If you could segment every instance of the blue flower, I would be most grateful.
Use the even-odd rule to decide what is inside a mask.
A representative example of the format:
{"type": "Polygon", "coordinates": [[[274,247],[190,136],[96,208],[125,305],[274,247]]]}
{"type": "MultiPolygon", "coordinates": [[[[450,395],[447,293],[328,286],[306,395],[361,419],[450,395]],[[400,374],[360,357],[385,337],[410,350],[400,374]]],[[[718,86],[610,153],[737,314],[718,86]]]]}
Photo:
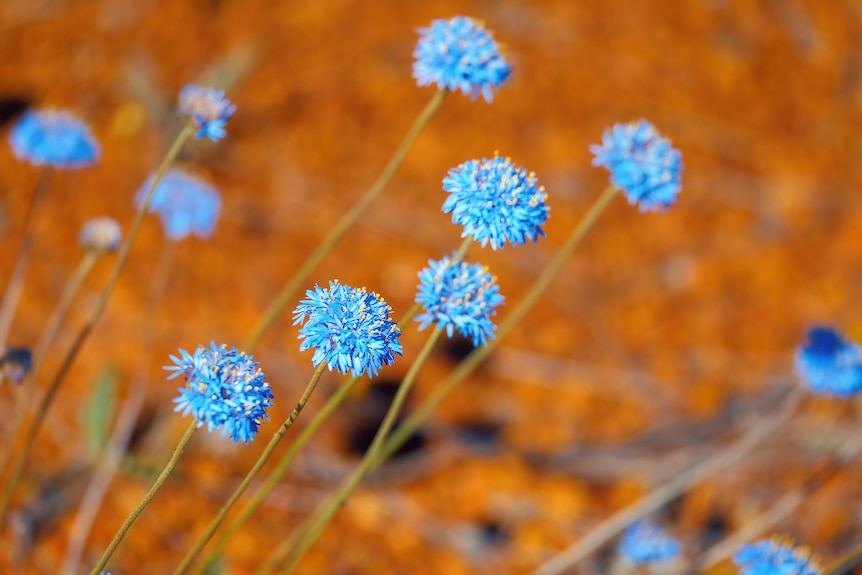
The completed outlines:
{"type": "Polygon", "coordinates": [[[452,213],[452,222],[465,226],[461,237],[471,236],[483,246],[489,243],[493,250],[504,246],[507,241],[515,245],[525,244],[527,240],[535,241],[545,234],[541,227],[549,217],[549,209],[545,202],[547,195],[542,186],[537,186],[536,175],[512,164],[510,159],[496,156],[492,159],[470,160],[451,170],[443,181],[443,189],[450,194],[445,201],[442,209],[444,213],[452,213]]]}
{"type": "Polygon", "coordinates": [[[414,52],[413,75],[420,87],[436,83],[440,90],[446,89],[452,91],[459,89],[465,95],[469,95],[474,99],[481,93],[488,103],[493,100],[493,91],[501,86],[510,76],[510,67],[501,54],[501,48],[480,22],[460,15],[449,20],[436,20],[431,23],[431,28],[419,28],[420,38],[414,52]]]}
{"type": "Polygon", "coordinates": [[[84,226],[79,236],[79,242],[84,249],[100,252],[107,252],[117,250],[121,242],[121,229],[118,223],[113,219],[109,217],[91,219],[84,226]]]}
{"type": "Polygon", "coordinates": [[[619,552],[625,560],[632,564],[646,564],[667,561],[675,558],[680,554],[682,549],[680,543],[659,527],[649,522],[642,520],[630,525],[622,538],[619,548],[619,552]]]}
{"type": "Polygon", "coordinates": [[[627,124],[617,124],[604,132],[602,146],[594,145],[590,148],[594,155],[592,165],[605,167],[611,174],[611,183],[624,192],[630,204],[639,204],[640,211],[659,211],[673,204],[681,188],[680,182],[682,166],[681,154],[671,144],[669,140],[662,138],[649,122],[642,120],[627,124]]]}
{"type": "Polygon", "coordinates": [[[796,371],[805,386],[815,393],[840,397],[848,397],[862,391],[862,351],[859,346],[847,340],[835,329],[828,327],[816,327],[808,331],[807,342],[798,348],[795,355],[795,363],[796,371]]]}
{"type": "Polygon", "coordinates": [[[791,539],[784,537],[773,537],[773,538],[756,542],[742,547],[733,557],[734,563],[741,568],[740,575],[820,575],[822,568],[817,559],[811,555],[810,551],[804,547],[795,547],[791,539]]]}
{"type": "Polygon", "coordinates": [[[496,327],[490,318],[496,314],[494,308],[502,303],[504,298],[500,293],[495,277],[490,274],[484,266],[477,264],[472,265],[456,259],[454,253],[452,258],[447,256],[438,261],[429,260],[429,266],[419,273],[420,284],[415,300],[423,305],[424,313],[415,318],[420,322],[419,330],[435,323],[438,329],[445,328],[449,337],[453,335],[455,329],[465,337],[472,338],[474,346],[485,345],[488,338],[493,338],[496,327]]]}
{"type": "Polygon", "coordinates": [[[28,161],[37,166],[46,165],[61,169],[86,167],[96,162],[100,154],[100,146],[87,125],[80,119],[68,112],[51,110],[27,111],[11,130],[9,140],[13,152],[19,159],[28,161]]]}
{"type": "MultiPolygon", "coordinates": [[[[216,189],[202,180],[183,171],[174,169],[167,172],[160,182],[152,197],[149,209],[149,213],[158,213],[162,220],[166,235],[173,240],[180,240],[191,234],[207,239],[213,233],[221,208],[221,199],[216,189]]],[[[153,182],[154,176],[150,176],[136,194],[136,206],[140,208],[153,182]]]]}
{"type": "Polygon", "coordinates": [[[179,113],[192,119],[197,130],[196,138],[200,139],[206,137],[215,142],[224,137],[226,133],[224,128],[228,120],[235,112],[236,106],[231,104],[228,99],[224,97],[224,92],[189,84],[182,89],[179,98],[179,113]]]}
{"type": "Polygon", "coordinates": [[[228,349],[225,345],[217,346],[212,342],[209,348],[200,345],[192,355],[180,348],[180,357],[170,356],[174,364],[163,369],[174,372],[167,379],[183,375],[187,383],[185,387],[179,389],[180,395],[173,400],[177,405],[174,411],[182,411],[184,417],[190,413],[198,422],[198,428],[206,422],[209,431],[219,428],[234,441],[247,443],[253,439],[261,423],[268,418],[266,408],[272,406],[273,395],[264,375],[252,357],[234,348],[228,349]]]}
{"type": "Polygon", "coordinates": [[[403,355],[400,341],[401,331],[391,317],[392,309],[382,298],[375,293],[341,284],[337,281],[331,281],[328,289],[319,286],[307,291],[307,299],[302,300],[294,312],[294,325],[303,324],[298,337],[305,340],[300,344],[300,352],[314,347],[313,365],[317,366],[325,360],[330,370],[334,369],[343,374],[353,371],[354,376],[361,376],[367,370],[370,378],[375,376],[383,365],[392,365],[396,355],[403,355]]]}

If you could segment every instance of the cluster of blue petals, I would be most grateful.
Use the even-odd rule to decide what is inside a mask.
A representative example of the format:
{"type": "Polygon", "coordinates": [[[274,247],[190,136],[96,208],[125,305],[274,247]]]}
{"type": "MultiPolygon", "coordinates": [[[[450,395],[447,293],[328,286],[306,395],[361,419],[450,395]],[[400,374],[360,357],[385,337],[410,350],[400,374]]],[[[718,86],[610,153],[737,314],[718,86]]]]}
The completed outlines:
{"type": "MultiPolygon", "coordinates": [[[[193,234],[201,238],[207,238],[212,235],[221,209],[221,201],[219,193],[214,187],[200,179],[182,170],[172,169],[160,181],[150,202],[149,211],[160,215],[166,235],[171,239],[177,241],[193,234]]],[[[136,205],[139,209],[153,184],[154,176],[150,176],[137,193],[135,199],[136,205]]]]}
{"type": "Polygon", "coordinates": [[[647,521],[638,521],[628,527],[619,545],[619,552],[624,559],[633,565],[663,562],[676,558],[681,552],[682,548],[680,543],[659,527],[647,521]]]}
{"type": "Polygon", "coordinates": [[[80,119],[69,112],[52,110],[26,111],[10,132],[9,141],[14,154],[20,159],[38,166],[49,166],[60,169],[79,168],[91,165],[99,159],[100,146],[87,125],[80,119]]]}
{"type": "Polygon", "coordinates": [[[392,309],[380,296],[363,288],[355,288],[331,280],[328,289],[319,286],[307,291],[307,298],[302,300],[294,312],[294,325],[302,324],[299,334],[300,339],[304,339],[300,346],[300,351],[315,348],[312,363],[317,366],[324,360],[330,370],[334,369],[343,374],[352,371],[357,378],[367,371],[370,377],[376,376],[382,366],[393,364],[396,355],[403,355],[400,340],[401,332],[396,323],[391,319],[392,309]]]}
{"type": "Polygon", "coordinates": [[[174,411],[182,411],[184,417],[190,413],[198,422],[198,427],[207,424],[209,432],[218,427],[235,442],[249,443],[256,434],[261,423],[268,418],[266,409],[272,405],[273,394],[265,376],[251,356],[225,345],[217,346],[212,342],[209,347],[199,346],[192,355],[181,349],[179,357],[169,356],[174,364],[163,369],[174,372],[167,379],[184,376],[187,383],[185,387],[179,389],[180,395],[173,400],[177,405],[174,411]]]}
{"type": "Polygon", "coordinates": [[[475,99],[481,93],[487,102],[493,101],[493,90],[497,89],[508,79],[511,70],[501,53],[501,48],[481,23],[468,17],[459,16],[448,20],[443,19],[432,21],[430,28],[419,28],[420,38],[414,52],[413,75],[419,86],[436,84],[440,90],[459,91],[475,99]]]}
{"type": "Polygon", "coordinates": [[[419,330],[433,324],[439,329],[445,328],[448,336],[452,338],[455,328],[463,337],[471,338],[474,346],[484,346],[489,338],[493,338],[496,327],[491,318],[496,312],[494,308],[502,303],[504,298],[500,293],[495,277],[490,274],[485,267],[479,264],[468,264],[455,258],[454,253],[451,258],[447,256],[438,261],[429,260],[429,266],[419,273],[419,283],[416,301],[422,305],[424,312],[415,319],[420,322],[419,330]]]}
{"type": "Polygon", "coordinates": [[[625,124],[617,124],[604,132],[602,145],[595,145],[590,148],[594,155],[592,165],[605,167],[611,174],[610,182],[624,192],[630,204],[638,204],[641,212],[662,210],[672,205],[680,191],[682,163],[680,152],[673,147],[669,140],[661,137],[652,124],[646,121],[641,121],[625,124]]]}
{"type": "Polygon", "coordinates": [[[236,110],[236,106],[231,104],[222,91],[189,84],[180,92],[178,109],[180,113],[192,119],[197,130],[196,138],[200,139],[206,137],[213,141],[217,141],[226,135],[225,126],[227,122],[236,110]]]}
{"type": "Polygon", "coordinates": [[[832,327],[820,327],[811,328],[807,335],[807,341],[797,349],[795,356],[796,371],[805,386],[814,393],[838,397],[848,397],[862,391],[862,349],[857,345],[845,339],[843,335],[832,327]]]}
{"type": "Polygon", "coordinates": [[[542,186],[538,186],[535,174],[515,165],[507,158],[496,156],[490,159],[470,160],[451,170],[443,181],[443,189],[449,194],[442,207],[443,213],[451,213],[453,223],[465,226],[461,237],[472,237],[484,247],[489,243],[494,250],[509,242],[515,245],[525,244],[528,239],[534,242],[545,234],[541,226],[546,222],[549,216],[549,208],[546,204],[547,195],[542,186]]]}
{"type": "Polygon", "coordinates": [[[113,218],[107,217],[92,219],[85,223],[79,236],[79,244],[86,249],[101,252],[115,251],[121,243],[121,229],[119,224],[113,218]]]}
{"type": "Polygon", "coordinates": [[[740,575],[819,575],[822,570],[820,563],[806,547],[794,547],[792,539],[783,537],[773,537],[773,538],[756,542],[742,547],[733,557],[734,563],[741,568],[740,575]]]}

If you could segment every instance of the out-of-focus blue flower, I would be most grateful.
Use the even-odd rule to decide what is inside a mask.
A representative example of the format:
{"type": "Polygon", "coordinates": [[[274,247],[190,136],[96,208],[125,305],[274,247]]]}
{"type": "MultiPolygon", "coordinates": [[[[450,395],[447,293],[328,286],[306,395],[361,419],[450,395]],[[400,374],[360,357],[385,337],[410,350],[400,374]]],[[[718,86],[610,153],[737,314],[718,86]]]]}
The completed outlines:
{"type": "Polygon", "coordinates": [[[119,224],[113,219],[109,217],[103,217],[90,220],[84,226],[79,236],[79,242],[84,249],[100,252],[107,252],[116,250],[119,246],[121,242],[121,229],[119,224]]]}
{"type": "Polygon", "coordinates": [[[0,344],[0,385],[7,379],[17,385],[22,382],[29,372],[32,366],[32,355],[30,349],[25,347],[17,348],[0,344]]]}
{"type": "MultiPolygon", "coordinates": [[[[149,212],[160,214],[166,235],[173,240],[180,240],[192,234],[205,239],[212,235],[221,209],[221,201],[219,193],[214,187],[200,179],[182,170],[172,169],[163,177],[154,193],[150,203],[149,212]]],[[[136,194],[136,206],[140,208],[153,182],[154,176],[150,176],[136,194]]]]}
{"type": "Polygon", "coordinates": [[[784,537],[775,537],[742,546],[733,558],[735,564],[741,568],[740,575],[820,575],[822,568],[817,559],[811,555],[810,551],[804,547],[794,547],[794,543],[791,539],[784,537]]]}
{"type": "Polygon", "coordinates": [[[492,159],[470,160],[451,170],[443,181],[443,189],[450,194],[445,201],[442,209],[444,213],[451,213],[453,223],[464,225],[463,237],[472,237],[483,246],[489,243],[493,250],[504,246],[507,241],[517,245],[536,240],[545,234],[541,227],[549,217],[549,208],[545,202],[547,195],[542,186],[538,186],[535,174],[515,165],[507,158],[496,156],[492,159]]]}
{"type": "Polygon", "coordinates": [[[682,548],[680,543],[659,527],[647,521],[643,520],[630,525],[624,534],[619,546],[619,551],[622,557],[631,564],[644,564],[662,562],[676,558],[681,552],[682,548]]]}
{"type": "Polygon", "coordinates": [[[639,204],[639,211],[658,211],[666,208],[673,204],[681,188],[680,182],[682,166],[681,153],[671,145],[669,140],[662,138],[650,122],[642,121],[625,124],[617,124],[604,132],[602,145],[594,145],[590,148],[594,155],[592,165],[605,167],[611,174],[610,182],[624,192],[630,204],[639,204]]]}
{"type": "Polygon", "coordinates": [[[491,319],[496,313],[494,308],[502,303],[504,298],[500,293],[495,277],[490,274],[485,267],[479,264],[468,264],[462,261],[456,261],[454,253],[451,258],[447,256],[438,261],[429,260],[429,266],[419,273],[420,281],[415,301],[422,304],[424,313],[416,317],[421,329],[433,324],[439,329],[445,328],[448,336],[452,336],[456,328],[463,337],[472,338],[474,346],[485,345],[488,338],[493,338],[496,327],[491,319]]]}
{"type": "Polygon", "coordinates": [[[273,395],[264,375],[252,357],[234,348],[228,349],[226,345],[217,346],[212,342],[209,347],[199,346],[192,355],[180,348],[180,357],[170,356],[174,364],[163,369],[174,372],[167,379],[172,379],[181,375],[185,377],[186,386],[179,389],[180,395],[173,400],[177,405],[174,411],[182,411],[184,417],[190,413],[198,422],[198,428],[206,422],[209,432],[218,427],[235,442],[249,443],[254,437],[261,423],[268,418],[266,408],[272,406],[273,395]]]}
{"type": "Polygon", "coordinates": [[[198,130],[196,138],[208,137],[211,141],[217,141],[227,135],[224,128],[228,119],[235,113],[236,106],[231,104],[228,99],[224,97],[224,92],[189,84],[182,89],[179,98],[179,110],[180,114],[190,117],[198,130]]]}
{"type": "Polygon", "coordinates": [[[419,28],[420,38],[414,52],[413,75],[420,87],[437,83],[438,89],[454,91],[460,89],[464,95],[469,95],[474,99],[481,93],[488,103],[493,100],[493,90],[498,89],[510,76],[510,67],[503,57],[501,48],[481,23],[468,17],[459,16],[448,20],[441,19],[433,21],[430,28],[419,28]]]}
{"type": "Polygon", "coordinates": [[[833,328],[820,326],[809,330],[806,342],[798,348],[795,354],[795,365],[797,373],[806,387],[815,393],[840,397],[848,397],[862,391],[862,349],[857,345],[845,339],[842,334],[833,328]]]}
{"type": "Polygon", "coordinates": [[[331,281],[328,289],[319,286],[307,291],[307,296],[294,311],[294,325],[302,324],[299,334],[300,339],[304,339],[300,346],[300,352],[314,347],[313,365],[317,366],[324,360],[330,370],[334,369],[343,374],[352,371],[354,376],[361,376],[367,370],[370,377],[376,376],[381,366],[393,364],[396,355],[402,355],[401,332],[396,323],[391,318],[392,308],[376,293],[344,285],[337,281],[331,281]]]}
{"type": "Polygon", "coordinates": [[[80,168],[91,165],[99,159],[100,147],[88,126],[80,119],[67,111],[44,110],[40,111],[26,111],[10,132],[9,140],[12,149],[17,158],[38,166],[46,165],[61,169],[80,168]]]}

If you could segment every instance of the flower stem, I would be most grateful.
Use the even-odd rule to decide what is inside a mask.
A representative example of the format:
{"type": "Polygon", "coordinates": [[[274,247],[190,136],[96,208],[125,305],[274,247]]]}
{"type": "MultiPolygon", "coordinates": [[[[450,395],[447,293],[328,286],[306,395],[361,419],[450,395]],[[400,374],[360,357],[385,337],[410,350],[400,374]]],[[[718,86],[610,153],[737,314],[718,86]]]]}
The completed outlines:
{"type": "Polygon", "coordinates": [[[156,495],[171,473],[176,466],[179,459],[197,427],[199,422],[193,418],[185,432],[177,445],[170,460],[145,496],[127,518],[116,534],[97,564],[91,572],[91,575],[99,575],[108,562],[130,528],[144,509],[156,495]]]}
{"type": "Polygon", "coordinates": [[[17,483],[36,437],[61,384],[65,378],[78,354],[106,308],[110,296],[129,257],[131,249],[137,236],[157,187],[185,144],[194,133],[194,126],[189,122],[183,128],[173,143],[155,174],[151,186],[139,208],[129,233],[122,245],[110,276],[85,323],[75,338],[47,392],[40,405],[25,438],[23,447],[13,464],[11,473],[0,501],[0,524],[2,524],[9,501],[17,483]]]}
{"type": "Polygon", "coordinates": [[[29,199],[25,213],[23,235],[14,266],[0,308],[0,346],[6,344],[14,314],[23,286],[31,255],[34,235],[34,225],[35,217],[42,199],[50,185],[55,171],[52,167],[47,166],[41,169],[35,188],[29,199]]]}
{"type": "Polygon", "coordinates": [[[443,331],[436,328],[431,334],[406,375],[370,446],[356,470],[342,485],[337,493],[314,514],[315,518],[309,529],[298,539],[296,547],[282,572],[286,575],[292,573],[306,552],[325,528],[329,521],[352,492],[362,481],[371,470],[377,460],[384,441],[392,428],[421,367],[429,356],[443,331]]]}
{"type": "Polygon", "coordinates": [[[321,362],[314,373],[305,390],[294,409],[282,425],[275,433],[255,464],[221,509],[217,515],[210,523],[205,531],[186,555],[174,572],[175,575],[180,575],[186,572],[191,563],[209,541],[228,513],[263,467],[270,457],[280,441],[293,424],[305,406],[327,366],[326,362],[321,362]]]}
{"type": "Polygon", "coordinates": [[[576,227],[573,232],[532,286],[526,295],[500,325],[494,339],[490,340],[486,346],[474,349],[425,400],[388,438],[381,452],[380,460],[374,464],[374,468],[380,464],[400,447],[437,407],[497,346],[502,339],[516,326],[535,304],[559,272],[570,255],[618,192],[617,188],[609,186],[595,201],[576,227]]]}
{"type": "Polygon", "coordinates": [[[324,239],[286,283],[280,292],[271,303],[243,345],[243,349],[252,350],[284,307],[293,297],[310,274],[350,228],[382,192],[391,180],[420,132],[443,102],[447,91],[439,90],[432,98],[416,119],[407,134],[378,178],[361,199],[341,219],[329,232],[324,239]]]}

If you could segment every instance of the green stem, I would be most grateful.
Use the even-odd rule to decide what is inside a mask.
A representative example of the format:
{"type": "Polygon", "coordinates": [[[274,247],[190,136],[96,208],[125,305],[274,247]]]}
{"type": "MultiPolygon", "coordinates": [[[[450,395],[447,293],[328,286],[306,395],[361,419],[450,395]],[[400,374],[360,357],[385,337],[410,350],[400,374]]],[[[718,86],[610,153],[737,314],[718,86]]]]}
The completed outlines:
{"type": "MultiPolygon", "coordinates": [[[[217,541],[214,548],[194,572],[195,575],[201,575],[214,563],[216,559],[223,551],[229,541],[247,522],[257,510],[280,481],[296,456],[311,439],[326,420],[337,408],[348,395],[360,378],[354,376],[336,391],[297,438],[264,483],[258,489],[248,503],[228,526],[223,534],[217,541]]],[[[409,324],[421,308],[421,304],[416,302],[398,324],[402,330],[409,324]]]]}
{"type": "Polygon", "coordinates": [[[186,446],[197,428],[199,422],[193,418],[174,451],[171,458],[148,492],[130,514],[120,528],[97,564],[91,572],[91,575],[99,575],[104,568],[132,525],[147,505],[151,502],[175,467],[186,446]]]}
{"type": "Polygon", "coordinates": [[[344,235],[382,192],[390,182],[420,132],[443,102],[447,91],[441,90],[435,94],[413,123],[408,133],[378,178],[362,198],[341,219],[329,232],[325,238],[287,282],[281,291],[271,303],[250,335],[243,344],[243,349],[252,350],[284,307],[293,297],[311,273],[344,235]]]}
{"type": "Polygon", "coordinates": [[[210,523],[205,531],[186,555],[174,572],[175,575],[180,575],[186,572],[191,563],[209,541],[224,519],[226,515],[241,496],[269,459],[280,441],[293,424],[305,406],[327,366],[326,362],[321,362],[313,375],[300,399],[291,413],[282,425],[275,433],[255,464],[235,490],[229,499],[222,507],[218,514],[210,523]]]}
{"type": "Polygon", "coordinates": [[[571,235],[517,306],[498,328],[495,339],[489,341],[486,346],[474,349],[438,387],[437,385],[429,396],[392,434],[387,440],[382,450],[380,460],[375,463],[375,467],[384,461],[396,451],[431,414],[436,408],[497,346],[502,339],[513,329],[532,308],[562,268],[567,259],[615,196],[618,190],[611,185],[597,198],[571,235]]]}
{"type": "Polygon", "coordinates": [[[415,380],[419,370],[429,356],[434,346],[443,332],[439,329],[435,329],[411,366],[401,385],[374,438],[359,466],[338,491],[315,515],[315,519],[309,530],[299,539],[295,551],[290,558],[283,571],[285,575],[291,574],[306,552],[325,528],[329,521],[352,492],[362,481],[371,470],[377,460],[384,441],[393,426],[410,389],[415,380]]]}
{"type": "Polygon", "coordinates": [[[46,165],[40,172],[35,188],[29,199],[25,212],[23,235],[14,266],[0,308],[0,345],[6,344],[14,313],[19,300],[31,255],[34,236],[34,222],[41,201],[50,185],[54,174],[54,169],[46,165]]]}
{"type": "Polygon", "coordinates": [[[194,133],[194,126],[190,123],[185,125],[173,143],[158,169],[143,202],[140,205],[128,236],[121,246],[116,262],[109,278],[90,314],[66,355],[37,412],[25,438],[24,446],[14,462],[11,474],[0,500],[0,523],[1,525],[10,499],[19,479],[35,439],[61,385],[80,351],[106,308],[109,298],[129,257],[132,247],[141,227],[156,189],[185,144],[194,133]]]}

